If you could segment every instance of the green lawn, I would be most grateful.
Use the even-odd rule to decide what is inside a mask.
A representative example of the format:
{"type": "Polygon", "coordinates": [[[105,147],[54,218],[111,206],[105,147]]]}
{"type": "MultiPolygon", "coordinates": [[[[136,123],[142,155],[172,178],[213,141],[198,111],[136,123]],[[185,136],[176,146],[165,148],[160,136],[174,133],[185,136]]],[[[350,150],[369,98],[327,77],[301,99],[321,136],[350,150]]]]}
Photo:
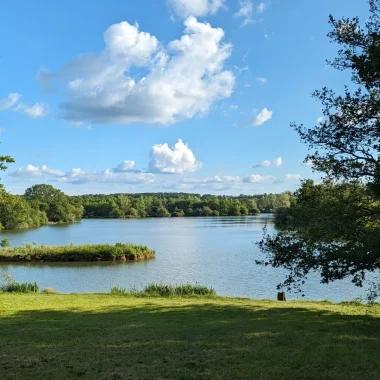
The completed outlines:
{"type": "Polygon", "coordinates": [[[221,298],[154,298],[127,296],[99,295],[12,294],[2,293],[0,297],[0,379],[140,379],[359,379],[380,379],[380,306],[359,306],[351,304],[334,305],[327,303],[258,301],[221,298]]]}

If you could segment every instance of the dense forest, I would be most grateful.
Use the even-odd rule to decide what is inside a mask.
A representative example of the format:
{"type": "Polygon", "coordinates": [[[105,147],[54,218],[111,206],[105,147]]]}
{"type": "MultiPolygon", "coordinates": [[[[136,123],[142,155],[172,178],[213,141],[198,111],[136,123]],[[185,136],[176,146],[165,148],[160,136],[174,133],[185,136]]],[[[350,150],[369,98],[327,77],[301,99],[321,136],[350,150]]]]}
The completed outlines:
{"type": "Polygon", "coordinates": [[[25,194],[21,196],[11,194],[5,191],[4,187],[0,187],[0,229],[14,229],[33,228],[52,223],[69,223],[81,220],[83,213],[83,206],[74,199],[70,198],[61,191],[50,185],[36,185],[25,190],[25,194]]]}
{"type": "Polygon", "coordinates": [[[286,208],[290,206],[293,201],[294,197],[291,192],[285,192],[280,194],[274,194],[227,196],[204,195],[184,193],[154,193],[132,194],[92,195],[75,196],[70,198],[74,203],[83,205],[84,211],[83,218],[136,218],[153,217],[216,216],[225,216],[256,215],[262,213],[271,213],[280,208],[286,208]]]}
{"type": "Polygon", "coordinates": [[[292,193],[253,195],[255,196],[241,195],[236,197],[192,194],[182,193],[156,193],[97,195],[69,196],[50,185],[41,184],[28,188],[23,195],[13,195],[0,188],[0,229],[14,229],[33,228],[52,223],[71,223],[86,218],[130,218],[163,217],[204,216],[223,216],[256,215],[260,213],[271,213],[280,208],[289,207],[293,201],[294,197],[292,193]]]}

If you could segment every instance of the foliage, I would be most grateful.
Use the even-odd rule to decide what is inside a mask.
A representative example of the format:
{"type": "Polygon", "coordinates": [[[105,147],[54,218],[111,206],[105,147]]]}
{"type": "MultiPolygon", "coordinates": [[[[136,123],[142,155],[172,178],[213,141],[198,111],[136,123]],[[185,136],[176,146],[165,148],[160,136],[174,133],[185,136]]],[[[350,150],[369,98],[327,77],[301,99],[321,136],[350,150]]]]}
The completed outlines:
{"type": "Polygon", "coordinates": [[[141,291],[135,290],[129,291],[124,288],[114,287],[111,290],[111,294],[118,295],[131,295],[131,294],[139,296],[150,296],[171,297],[175,296],[179,297],[192,296],[215,296],[216,294],[215,290],[198,284],[194,285],[189,284],[177,285],[171,285],[157,284],[153,283],[148,285],[141,291]]]}
{"type": "Polygon", "coordinates": [[[42,246],[27,245],[24,247],[5,248],[0,250],[0,262],[10,262],[51,261],[58,261],[62,262],[75,261],[111,261],[118,260],[122,261],[131,260],[143,260],[156,257],[154,251],[145,246],[139,245],[116,243],[115,245],[105,244],[92,245],[46,246],[42,246]]]}
{"type": "Polygon", "coordinates": [[[354,91],[350,91],[347,85],[343,95],[338,95],[332,90],[324,88],[313,95],[322,103],[325,121],[310,128],[293,125],[300,135],[301,139],[315,152],[308,155],[306,159],[312,162],[314,168],[335,178],[356,179],[365,179],[375,186],[380,180],[379,162],[380,142],[379,116],[380,106],[380,94],[379,90],[380,80],[380,0],[369,0],[371,15],[363,29],[358,18],[336,20],[330,15],[330,23],[332,30],[328,35],[332,42],[342,45],[337,58],[329,62],[331,66],[339,70],[351,70],[354,91]]]}
{"type": "Polygon", "coordinates": [[[14,279],[5,267],[0,267],[0,288],[1,290],[5,289],[8,285],[16,281],[14,279]]]}
{"type": "Polygon", "coordinates": [[[39,286],[36,282],[32,283],[23,282],[17,283],[19,282],[12,282],[5,287],[4,286],[3,291],[7,292],[28,293],[37,293],[41,290],[39,286]]]}
{"type": "Polygon", "coordinates": [[[278,223],[281,215],[281,226],[286,228],[273,235],[267,235],[259,244],[261,249],[266,255],[266,260],[257,261],[258,264],[271,265],[275,267],[284,267],[289,270],[289,274],[285,282],[278,287],[286,286],[290,291],[293,286],[299,290],[310,272],[318,270],[323,284],[349,276],[356,285],[362,286],[368,272],[377,272],[380,268],[380,257],[378,248],[380,243],[380,221],[378,217],[380,210],[380,203],[364,185],[344,182],[337,184],[327,180],[317,185],[309,180],[303,183],[301,188],[296,193],[297,202],[286,212],[282,212],[275,218],[278,223]]]}
{"type": "Polygon", "coordinates": [[[352,304],[334,304],[315,302],[294,302],[260,301],[215,297],[119,297],[102,294],[23,294],[1,293],[0,298],[0,379],[60,380],[77,378],[90,379],[264,379],[330,379],[339,380],[380,378],[380,357],[378,353],[380,338],[380,305],[371,306],[352,304]]]}
{"type": "MultiPolygon", "coordinates": [[[[13,158],[11,156],[7,155],[0,155],[0,171],[5,171],[7,168],[7,163],[13,163],[15,162],[13,158]]],[[[0,186],[1,188],[1,184],[0,186]]]]}
{"type": "Polygon", "coordinates": [[[74,200],[72,200],[60,190],[54,188],[53,186],[44,184],[38,184],[26,189],[24,196],[26,200],[32,204],[41,211],[45,212],[49,221],[59,223],[64,223],[77,221],[81,220],[83,213],[83,207],[74,200]]]}
{"type": "Polygon", "coordinates": [[[24,199],[21,197],[2,191],[0,194],[0,224],[3,229],[11,229],[28,228],[39,227],[42,225],[47,224],[47,218],[45,213],[35,208],[24,199]]]}
{"type": "MultiPolygon", "coordinates": [[[[378,272],[380,268],[380,254],[378,249],[380,241],[380,92],[380,0],[369,0],[371,15],[363,28],[357,18],[336,20],[330,15],[330,23],[332,30],[329,34],[331,41],[341,46],[336,59],[329,62],[331,66],[339,70],[350,70],[353,84],[345,87],[344,94],[339,95],[325,87],[313,94],[323,105],[324,121],[310,128],[292,124],[312,152],[305,158],[316,170],[324,172],[328,175],[322,184],[316,185],[311,181],[304,182],[289,210],[279,208],[275,219],[277,224],[286,228],[273,235],[265,235],[259,245],[266,256],[265,260],[258,261],[259,264],[283,267],[290,271],[286,281],[278,286],[294,287],[299,290],[310,272],[318,272],[323,283],[349,277],[357,286],[362,286],[368,272],[378,272]]],[[[369,296],[374,298],[374,287],[369,296]]]]}
{"type": "Polygon", "coordinates": [[[281,194],[266,194],[250,196],[242,195],[236,197],[228,196],[218,196],[181,193],[162,193],[130,194],[94,195],[87,195],[71,197],[73,199],[84,207],[84,218],[116,218],[171,217],[220,216],[226,216],[255,215],[261,212],[271,213],[280,207],[289,207],[294,196],[289,192],[286,192],[281,194]]]}
{"type": "Polygon", "coordinates": [[[1,248],[5,248],[10,247],[10,242],[8,238],[9,237],[3,236],[0,242],[0,246],[1,248]]]}

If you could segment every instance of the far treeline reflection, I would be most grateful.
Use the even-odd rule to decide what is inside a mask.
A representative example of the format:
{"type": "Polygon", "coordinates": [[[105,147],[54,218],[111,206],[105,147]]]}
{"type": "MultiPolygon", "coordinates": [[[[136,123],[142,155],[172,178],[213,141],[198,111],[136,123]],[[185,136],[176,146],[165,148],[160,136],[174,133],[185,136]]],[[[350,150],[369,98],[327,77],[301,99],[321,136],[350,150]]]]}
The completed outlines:
{"type": "Polygon", "coordinates": [[[68,223],[78,221],[84,218],[134,218],[157,217],[236,216],[255,215],[262,213],[272,213],[281,208],[288,208],[294,201],[294,195],[290,192],[275,194],[224,196],[206,195],[183,193],[149,193],[69,196],[50,185],[41,184],[28,188],[22,196],[12,195],[4,190],[0,191],[0,229],[10,229],[33,228],[50,223],[68,223]]]}

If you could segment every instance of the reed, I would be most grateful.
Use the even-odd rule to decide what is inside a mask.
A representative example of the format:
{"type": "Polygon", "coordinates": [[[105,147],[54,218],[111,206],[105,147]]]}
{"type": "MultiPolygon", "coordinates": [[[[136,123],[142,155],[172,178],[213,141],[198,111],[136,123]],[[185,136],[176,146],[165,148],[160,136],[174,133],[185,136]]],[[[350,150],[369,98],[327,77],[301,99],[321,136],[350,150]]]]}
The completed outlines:
{"type": "Polygon", "coordinates": [[[170,297],[178,297],[201,296],[216,296],[216,293],[214,289],[204,286],[196,284],[196,285],[189,284],[177,285],[170,285],[152,283],[148,285],[141,291],[134,289],[130,290],[124,289],[126,288],[114,287],[112,288],[110,293],[114,295],[126,295],[147,296],[170,297]]]}
{"type": "Polygon", "coordinates": [[[3,291],[9,292],[26,293],[37,293],[41,290],[39,286],[36,282],[32,283],[24,282],[12,282],[3,288],[3,291]]]}
{"type": "Polygon", "coordinates": [[[106,261],[134,261],[151,259],[155,257],[155,251],[146,246],[120,243],[113,245],[108,244],[86,245],[50,246],[27,245],[22,247],[16,247],[0,249],[0,262],[29,262],[33,261],[64,262],[106,261]]]}

